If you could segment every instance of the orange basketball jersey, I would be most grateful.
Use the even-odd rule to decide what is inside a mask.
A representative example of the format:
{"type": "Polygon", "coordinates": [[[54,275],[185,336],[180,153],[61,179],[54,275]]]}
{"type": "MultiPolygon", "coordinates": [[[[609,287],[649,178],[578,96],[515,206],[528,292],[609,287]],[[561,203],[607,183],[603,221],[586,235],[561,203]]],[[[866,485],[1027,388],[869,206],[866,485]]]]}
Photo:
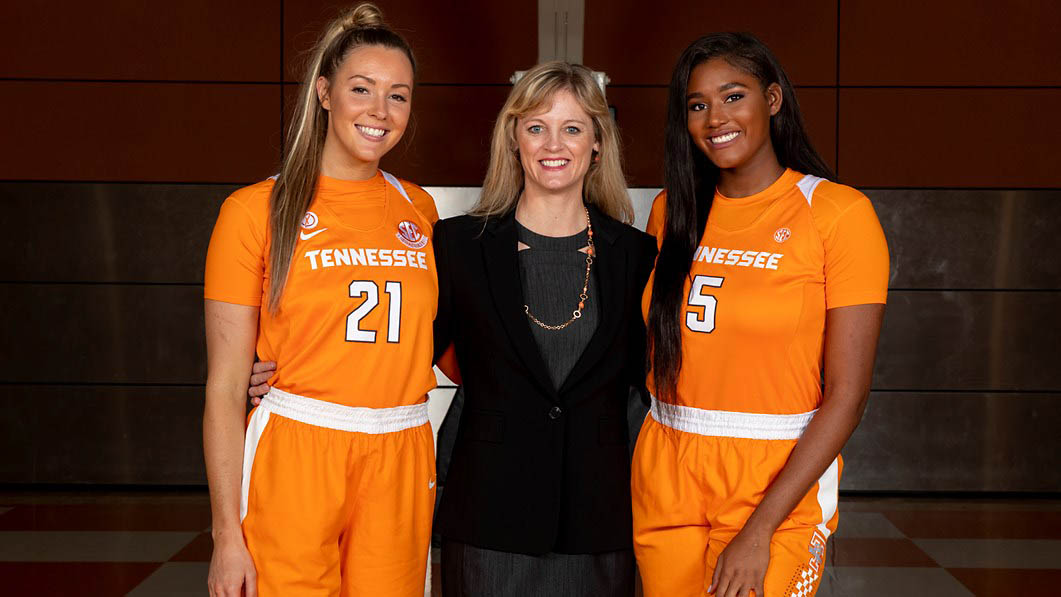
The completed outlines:
{"type": "MultiPolygon", "coordinates": [[[[716,193],[705,232],[695,254],[685,292],[686,304],[681,313],[683,365],[678,380],[677,404],[701,409],[771,414],[796,414],[814,410],[821,404],[821,372],[826,309],[886,301],[889,261],[886,239],[869,199],[855,189],[787,169],[771,186],[752,196],[733,199],[716,193]]],[[[662,242],[666,198],[663,192],[655,199],[647,230],[662,242]]],[[[647,317],[653,283],[650,279],[643,297],[643,313],[647,317]]],[[[650,372],[647,385],[655,395],[655,386],[650,372]]]]}
{"type": "Polygon", "coordinates": [[[261,307],[256,354],[263,360],[277,361],[277,370],[268,383],[283,391],[343,405],[382,408],[422,403],[427,392],[436,385],[432,369],[432,325],[437,306],[437,280],[430,234],[438,215],[431,197],[418,187],[381,171],[367,181],[347,181],[321,176],[315,196],[303,220],[279,310],[274,315],[266,308],[269,272],[269,200],[274,181],[268,180],[236,191],[223,204],[212,236],[206,262],[205,299],[261,307]]]}

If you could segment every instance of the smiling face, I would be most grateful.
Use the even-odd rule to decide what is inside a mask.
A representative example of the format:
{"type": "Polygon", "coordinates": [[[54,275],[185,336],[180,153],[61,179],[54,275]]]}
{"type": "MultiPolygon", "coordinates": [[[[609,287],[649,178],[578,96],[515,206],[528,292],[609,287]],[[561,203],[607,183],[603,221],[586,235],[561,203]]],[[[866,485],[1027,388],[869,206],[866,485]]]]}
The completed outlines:
{"type": "Polygon", "coordinates": [[[516,120],[516,139],[524,175],[526,192],[546,192],[552,194],[569,190],[577,190],[580,194],[585,177],[593,160],[593,151],[599,151],[599,143],[595,137],[593,121],[569,90],[560,90],[554,94],[541,110],[516,120]]]}
{"type": "Polygon", "coordinates": [[[770,136],[770,118],[779,111],[783,99],[780,86],[774,82],[764,90],[756,77],[734,66],[723,58],[713,58],[696,66],[690,75],[687,92],[687,127],[694,144],[718,167],[724,170],[737,169],[761,163],[776,162],[770,136]]]}
{"type": "Polygon", "coordinates": [[[325,143],[325,163],[344,163],[349,167],[365,166],[374,171],[380,159],[399,141],[405,130],[410,116],[413,75],[412,64],[401,50],[379,46],[363,46],[350,52],[335,73],[331,81],[321,76],[317,82],[317,91],[323,108],[329,112],[327,137],[325,143]]]}

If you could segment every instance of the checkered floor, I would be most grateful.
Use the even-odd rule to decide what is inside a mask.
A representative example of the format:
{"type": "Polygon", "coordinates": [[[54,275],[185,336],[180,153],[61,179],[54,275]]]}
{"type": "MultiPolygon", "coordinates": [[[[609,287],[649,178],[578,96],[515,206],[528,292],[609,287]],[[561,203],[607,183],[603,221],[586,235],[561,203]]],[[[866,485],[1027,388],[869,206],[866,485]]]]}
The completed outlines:
{"type": "MultiPolygon", "coordinates": [[[[977,500],[870,498],[842,498],[840,531],[830,540],[826,570],[819,595],[873,597],[1054,595],[1061,586],[1061,500],[977,500]]],[[[208,501],[203,493],[28,493],[0,492],[0,591],[5,595],[177,596],[206,594],[205,581],[211,548],[208,501]]]]}

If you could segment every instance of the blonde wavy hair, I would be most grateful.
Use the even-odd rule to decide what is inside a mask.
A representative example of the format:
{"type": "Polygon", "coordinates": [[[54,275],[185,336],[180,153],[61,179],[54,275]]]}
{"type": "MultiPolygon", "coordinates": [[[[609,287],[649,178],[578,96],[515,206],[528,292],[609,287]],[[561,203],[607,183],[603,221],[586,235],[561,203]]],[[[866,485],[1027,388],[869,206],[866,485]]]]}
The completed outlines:
{"type": "Polygon", "coordinates": [[[316,89],[317,80],[321,77],[331,80],[347,56],[355,49],[365,46],[379,46],[400,50],[407,56],[415,74],[416,62],[411,49],[406,40],[387,26],[378,7],[370,3],[362,3],[345,11],[327,26],[310,55],[300,91],[298,106],[287,132],[286,151],[271,195],[269,225],[271,244],[269,257],[270,269],[267,304],[270,312],[277,312],[286,283],[301,222],[313,199],[320,173],[323,150],[328,128],[328,112],[321,106],[316,89]]]}
{"type": "Polygon", "coordinates": [[[603,92],[597,83],[591,70],[584,66],[561,61],[552,61],[539,64],[529,70],[513,87],[497,118],[492,134],[489,165],[479,200],[469,213],[485,218],[506,214],[515,208],[524,186],[524,172],[517,153],[516,125],[518,120],[547,108],[555,94],[563,89],[571,92],[580,106],[591,117],[596,141],[599,145],[598,160],[591,163],[583,187],[584,202],[595,206],[608,216],[628,224],[633,223],[634,213],[627,191],[622,165],[620,137],[603,92]]]}

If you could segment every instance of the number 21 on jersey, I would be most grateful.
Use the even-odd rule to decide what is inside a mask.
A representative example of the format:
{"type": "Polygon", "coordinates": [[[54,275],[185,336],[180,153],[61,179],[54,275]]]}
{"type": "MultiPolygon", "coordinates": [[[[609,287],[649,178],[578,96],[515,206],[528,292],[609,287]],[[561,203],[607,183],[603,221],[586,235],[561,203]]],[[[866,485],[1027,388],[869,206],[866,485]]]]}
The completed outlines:
{"type": "Polygon", "coordinates": [[[685,320],[686,326],[692,331],[706,333],[714,332],[717,301],[715,296],[704,292],[708,288],[721,288],[725,278],[703,275],[696,275],[692,282],[688,301],[688,305],[692,307],[703,307],[703,315],[694,310],[687,311],[685,320]]]}
{"type": "MultiPolygon", "coordinates": [[[[346,341],[374,343],[376,339],[376,330],[365,330],[360,327],[360,321],[379,304],[379,288],[376,282],[367,280],[354,280],[349,287],[349,294],[350,298],[364,297],[364,301],[348,315],[346,329],[346,341]]],[[[397,343],[400,339],[401,305],[401,282],[389,281],[384,284],[384,291],[388,296],[388,310],[387,343],[397,343]]]]}

